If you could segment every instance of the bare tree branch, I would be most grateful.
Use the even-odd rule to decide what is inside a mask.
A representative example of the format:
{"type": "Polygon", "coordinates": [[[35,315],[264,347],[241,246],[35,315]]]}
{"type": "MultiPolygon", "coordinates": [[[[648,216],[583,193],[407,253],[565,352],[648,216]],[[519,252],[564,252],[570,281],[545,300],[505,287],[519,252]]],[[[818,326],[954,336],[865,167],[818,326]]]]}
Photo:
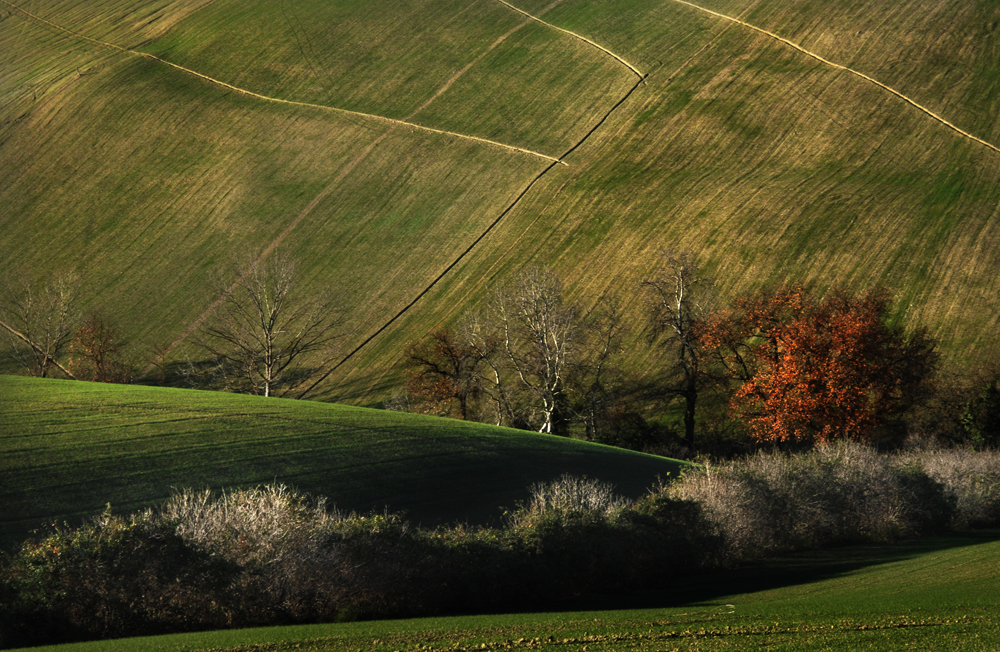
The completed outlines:
{"type": "Polygon", "coordinates": [[[0,305],[4,319],[0,323],[11,336],[11,342],[15,357],[32,375],[46,377],[51,366],[55,366],[70,378],[75,379],[74,375],[64,366],[58,362],[58,357],[69,343],[78,315],[74,307],[79,285],[79,278],[69,274],[60,274],[42,288],[35,288],[31,281],[23,281],[17,284],[7,283],[0,305]],[[18,341],[28,345],[27,351],[17,345],[18,341]]]}
{"type": "Polygon", "coordinates": [[[683,397],[685,402],[684,420],[686,444],[694,446],[696,405],[699,394],[707,379],[707,364],[699,343],[698,328],[710,310],[708,303],[713,299],[714,280],[702,274],[692,254],[663,252],[661,256],[664,266],[659,275],[643,283],[648,292],[647,310],[651,341],[660,341],[672,357],[671,365],[679,380],[665,387],[666,392],[683,397]]]}
{"type": "Polygon", "coordinates": [[[0,319],[0,326],[2,326],[11,334],[24,342],[39,356],[44,356],[45,363],[51,363],[61,370],[65,375],[71,379],[76,380],[76,377],[66,368],[40,347],[32,342],[25,334],[18,331],[0,319]]]}
{"type": "Polygon", "coordinates": [[[300,370],[293,372],[293,365],[309,354],[328,349],[339,336],[335,331],[342,321],[332,293],[319,298],[305,297],[296,289],[296,264],[278,251],[267,261],[262,262],[252,255],[236,272],[237,282],[222,284],[227,290],[223,301],[213,317],[202,329],[202,346],[218,359],[238,370],[251,391],[269,396],[282,389],[290,389],[305,381],[309,374],[300,370]]]}

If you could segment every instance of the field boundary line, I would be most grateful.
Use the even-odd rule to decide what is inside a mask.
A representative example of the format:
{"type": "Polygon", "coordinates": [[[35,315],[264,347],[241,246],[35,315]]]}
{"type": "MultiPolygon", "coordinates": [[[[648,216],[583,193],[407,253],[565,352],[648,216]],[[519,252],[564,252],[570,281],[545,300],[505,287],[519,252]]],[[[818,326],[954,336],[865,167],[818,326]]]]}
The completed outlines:
{"type": "Polygon", "coordinates": [[[269,102],[322,110],[375,120],[394,125],[401,125],[412,129],[469,140],[515,152],[530,155],[556,163],[565,164],[557,158],[535,151],[471,135],[442,130],[397,119],[324,105],[272,97],[241,88],[163,59],[154,55],[126,48],[86,36],[56,24],[19,7],[6,0],[0,0],[4,4],[37,21],[77,38],[124,53],[156,61],[219,86],[249,97],[269,102]]]}
{"type": "Polygon", "coordinates": [[[460,253],[457,257],[411,300],[386,322],[348,353],[338,362],[299,394],[296,398],[302,399],[341,366],[352,358],[361,350],[403,316],[427,294],[467,256],[484,239],[490,234],[493,230],[520,202],[542,177],[562,161],[554,161],[547,166],[533,178],[515,198],[487,227],[479,236],[460,253]]]}
{"type": "MultiPolygon", "coordinates": [[[[522,200],[542,178],[556,166],[558,162],[552,162],[533,178],[505,209],[488,225],[486,229],[416,296],[393,316],[299,394],[295,398],[302,399],[339,368],[402,317],[427,294],[489,235],[501,221],[519,205],[522,200]]],[[[575,144],[568,149],[560,158],[559,162],[582,146],[611,116],[617,109],[629,99],[642,84],[645,78],[641,76],[626,94],[575,144]]],[[[494,262],[487,273],[481,276],[476,288],[510,252],[514,245],[494,262]]],[[[538,216],[528,228],[530,229],[542,216],[538,216]]],[[[523,237],[523,232],[515,244],[523,237]]]]}
{"type": "MultiPolygon", "coordinates": [[[[487,227],[484,231],[421,291],[395,314],[348,353],[338,362],[297,395],[296,399],[302,399],[404,315],[426,295],[488,236],[503,219],[518,206],[521,201],[542,178],[558,164],[566,165],[563,160],[582,146],[611,116],[616,110],[630,98],[647,77],[626,61],[609,50],[577,34],[550,24],[510,4],[504,0],[497,1],[535,21],[584,41],[608,54],[629,68],[638,78],[630,90],[614,104],[600,120],[577,142],[558,158],[535,176],[514,199],[487,227]]],[[[510,252],[509,248],[490,268],[490,272],[510,252]]]]}
{"type": "Polygon", "coordinates": [[[852,74],[896,96],[920,111],[964,137],[980,144],[1000,154],[1000,148],[962,129],[936,113],[895,89],[861,72],[829,60],[781,36],[737,18],[720,13],[684,0],[672,0],[675,2],[692,8],[722,19],[738,24],[776,40],[826,65],[852,74]]]}
{"type": "Polygon", "coordinates": [[[522,14],[539,23],[555,30],[562,32],[586,43],[594,47],[615,59],[625,66],[641,79],[645,77],[637,68],[622,57],[603,46],[575,32],[559,27],[509,3],[505,0],[496,0],[512,10],[522,14]]]}
{"type": "MultiPolygon", "coordinates": [[[[308,216],[318,203],[332,191],[335,185],[339,183],[379,144],[391,134],[396,125],[392,125],[390,129],[378,137],[344,167],[300,212],[296,217],[257,257],[258,264],[274,251],[289,234],[308,216]]],[[[403,120],[409,120],[421,112],[442,95],[464,74],[512,35],[530,23],[530,20],[526,20],[502,35],[491,44],[489,48],[456,73],[428,99],[403,120]]],[[[197,330],[238,286],[242,278],[236,281],[218,297],[176,338],[170,343],[166,350],[167,354],[197,330]]],[[[366,343],[391,324],[394,319],[364,342],[366,343]]],[[[156,365],[150,364],[143,373],[149,374],[156,365]]],[[[551,162],[553,166],[556,162],[566,165],[562,160],[551,162]]],[[[432,284],[420,296],[431,290],[432,284]]],[[[443,275],[432,282],[437,283],[443,275]]],[[[347,360],[339,362],[334,369],[347,360]]],[[[403,310],[397,316],[402,316],[403,310]]],[[[467,255],[467,251],[460,256],[467,255]]]]}
{"type": "MultiPolygon", "coordinates": [[[[487,271],[481,275],[479,280],[470,290],[466,292],[466,298],[473,291],[482,285],[483,280],[489,278],[498,265],[501,264],[520,243],[528,232],[533,228],[542,217],[541,212],[527,227],[526,227],[512,244],[498,257],[493,262],[487,271]]],[[[585,141],[605,123],[619,106],[623,105],[639,87],[642,82],[641,78],[633,86],[625,96],[617,103],[612,107],[597,125],[586,134],[583,139],[566,152],[563,157],[567,156],[584,144],[585,141]]]]}

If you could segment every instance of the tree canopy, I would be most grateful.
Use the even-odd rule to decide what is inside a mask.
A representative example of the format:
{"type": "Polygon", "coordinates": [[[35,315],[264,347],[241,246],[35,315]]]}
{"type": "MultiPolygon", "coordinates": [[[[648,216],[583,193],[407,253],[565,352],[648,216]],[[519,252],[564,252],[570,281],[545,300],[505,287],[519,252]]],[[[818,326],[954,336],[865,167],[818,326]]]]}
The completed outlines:
{"type": "Polygon", "coordinates": [[[702,337],[705,345],[715,350],[734,376],[744,380],[729,401],[734,415],[745,422],[752,436],[761,441],[826,441],[838,438],[871,439],[917,401],[938,360],[935,344],[923,328],[909,333],[890,321],[891,294],[881,287],[856,295],[837,288],[821,299],[802,285],[791,285],[765,291],[739,300],[735,309],[718,315],[702,337]]]}

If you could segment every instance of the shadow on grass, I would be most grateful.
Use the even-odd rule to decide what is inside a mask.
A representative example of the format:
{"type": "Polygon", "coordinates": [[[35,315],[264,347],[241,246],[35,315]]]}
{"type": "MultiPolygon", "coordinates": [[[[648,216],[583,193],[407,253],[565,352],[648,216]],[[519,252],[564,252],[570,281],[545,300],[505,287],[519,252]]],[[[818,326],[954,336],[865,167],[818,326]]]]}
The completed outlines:
{"type": "Polygon", "coordinates": [[[647,591],[618,596],[597,596],[576,598],[545,606],[544,611],[596,611],[667,608],[696,605],[717,606],[722,604],[721,598],[817,582],[840,577],[859,570],[911,559],[922,555],[981,544],[1000,540],[1000,529],[948,534],[924,539],[909,540],[897,544],[849,546],[801,552],[752,563],[739,568],[680,578],[666,590],[647,591]]]}

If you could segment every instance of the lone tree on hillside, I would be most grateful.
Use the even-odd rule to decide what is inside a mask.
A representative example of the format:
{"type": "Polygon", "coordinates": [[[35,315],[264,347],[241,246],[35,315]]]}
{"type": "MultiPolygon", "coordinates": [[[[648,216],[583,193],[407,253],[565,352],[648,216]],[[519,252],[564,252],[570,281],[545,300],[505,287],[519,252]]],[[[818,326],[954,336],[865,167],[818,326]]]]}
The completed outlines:
{"type": "Polygon", "coordinates": [[[803,286],[795,285],[768,290],[740,300],[735,311],[716,317],[702,335],[702,344],[718,352],[735,376],[744,381],[729,402],[735,415],[746,420],[752,436],[761,441],[784,442],[812,442],[843,438],[869,439],[924,397],[925,386],[935,368],[938,358],[935,343],[923,329],[908,333],[889,322],[891,299],[889,292],[879,287],[856,296],[838,288],[820,300],[803,286]]]}
{"type": "Polygon", "coordinates": [[[70,342],[75,324],[79,318],[75,304],[80,282],[78,277],[68,274],[58,274],[47,284],[41,287],[27,280],[17,283],[8,282],[3,295],[0,299],[0,325],[8,334],[11,347],[15,358],[32,376],[47,377],[53,366],[70,378],[75,378],[74,374],[58,360],[70,342]]]}
{"type": "Polygon", "coordinates": [[[714,281],[702,274],[692,254],[663,252],[661,256],[664,264],[660,275],[643,283],[647,291],[647,316],[650,340],[659,343],[669,353],[671,369],[664,390],[669,394],[683,398],[685,442],[689,447],[694,447],[697,400],[700,393],[712,380],[709,374],[709,358],[701,342],[700,337],[714,297],[714,281]]]}
{"type": "Polygon", "coordinates": [[[233,369],[242,380],[236,387],[267,396],[284,389],[291,389],[305,381],[312,374],[292,366],[308,354],[329,350],[339,335],[336,331],[341,322],[340,312],[331,292],[319,297],[307,297],[296,284],[296,264],[281,253],[274,253],[267,262],[254,255],[237,267],[234,281],[222,290],[224,300],[202,332],[201,345],[227,368],[233,369]]]}

